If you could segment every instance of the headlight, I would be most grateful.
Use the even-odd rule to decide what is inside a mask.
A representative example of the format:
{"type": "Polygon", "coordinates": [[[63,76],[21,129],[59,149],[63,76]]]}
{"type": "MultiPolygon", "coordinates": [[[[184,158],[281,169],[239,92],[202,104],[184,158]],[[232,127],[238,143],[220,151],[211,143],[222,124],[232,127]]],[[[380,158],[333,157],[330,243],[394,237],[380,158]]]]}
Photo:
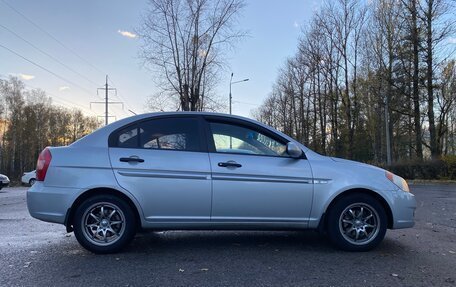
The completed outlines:
{"type": "Polygon", "coordinates": [[[385,174],[386,178],[396,185],[397,186],[402,190],[406,192],[410,192],[409,187],[406,181],[401,177],[394,174],[390,172],[386,171],[385,174]]]}

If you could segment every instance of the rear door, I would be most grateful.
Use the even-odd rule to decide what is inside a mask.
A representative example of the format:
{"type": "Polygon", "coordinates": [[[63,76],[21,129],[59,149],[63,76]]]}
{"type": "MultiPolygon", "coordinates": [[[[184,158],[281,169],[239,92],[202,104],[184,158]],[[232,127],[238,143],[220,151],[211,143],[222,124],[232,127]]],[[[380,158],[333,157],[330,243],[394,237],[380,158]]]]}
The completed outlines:
{"type": "Polygon", "coordinates": [[[109,151],[111,162],[116,179],[121,186],[133,194],[141,204],[146,220],[158,222],[165,221],[206,221],[210,219],[211,201],[211,187],[209,158],[206,151],[201,122],[201,118],[188,116],[167,117],[153,118],[129,125],[113,133],[109,141],[110,146],[109,151]]]}

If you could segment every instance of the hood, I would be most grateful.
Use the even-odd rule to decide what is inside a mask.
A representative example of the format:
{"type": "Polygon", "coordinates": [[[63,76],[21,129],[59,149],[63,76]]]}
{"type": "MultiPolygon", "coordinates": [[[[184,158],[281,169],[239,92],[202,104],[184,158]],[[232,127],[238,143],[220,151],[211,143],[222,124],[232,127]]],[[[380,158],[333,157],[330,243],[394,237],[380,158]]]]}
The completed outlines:
{"type": "Polygon", "coordinates": [[[370,168],[375,170],[382,171],[384,172],[385,170],[376,166],[375,166],[368,164],[351,160],[343,159],[342,158],[330,157],[333,161],[348,164],[346,165],[351,165],[359,167],[370,168]]]}

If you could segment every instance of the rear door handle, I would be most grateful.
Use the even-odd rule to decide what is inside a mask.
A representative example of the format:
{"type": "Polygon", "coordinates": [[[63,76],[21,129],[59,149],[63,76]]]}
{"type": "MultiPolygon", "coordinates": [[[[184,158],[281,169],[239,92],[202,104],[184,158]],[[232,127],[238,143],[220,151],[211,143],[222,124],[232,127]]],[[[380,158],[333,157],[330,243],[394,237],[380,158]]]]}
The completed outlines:
{"type": "Polygon", "coordinates": [[[133,157],[121,157],[119,160],[122,162],[137,162],[141,163],[144,162],[144,159],[142,159],[136,156],[131,156],[133,157]]]}
{"type": "Polygon", "coordinates": [[[220,167],[234,167],[238,168],[242,167],[242,165],[234,161],[229,161],[227,162],[219,162],[218,165],[220,167]]]}

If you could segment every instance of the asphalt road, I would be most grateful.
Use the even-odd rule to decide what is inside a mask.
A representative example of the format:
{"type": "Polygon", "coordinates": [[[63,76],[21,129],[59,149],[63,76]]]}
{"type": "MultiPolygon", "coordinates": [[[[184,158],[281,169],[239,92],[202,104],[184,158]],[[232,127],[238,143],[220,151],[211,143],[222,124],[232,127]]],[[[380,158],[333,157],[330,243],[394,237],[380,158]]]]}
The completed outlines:
{"type": "Polygon", "coordinates": [[[350,253],[334,249],[325,238],[312,231],[290,232],[211,231],[153,232],[138,235],[133,242],[123,253],[111,255],[94,255],[81,248],[72,233],[67,235],[63,226],[41,222],[30,217],[26,209],[25,188],[7,188],[0,191],[0,286],[218,286],[442,286],[456,286],[456,185],[416,185],[411,187],[417,198],[416,226],[412,229],[398,230],[389,230],[383,243],[375,250],[363,253],[350,253]]]}

